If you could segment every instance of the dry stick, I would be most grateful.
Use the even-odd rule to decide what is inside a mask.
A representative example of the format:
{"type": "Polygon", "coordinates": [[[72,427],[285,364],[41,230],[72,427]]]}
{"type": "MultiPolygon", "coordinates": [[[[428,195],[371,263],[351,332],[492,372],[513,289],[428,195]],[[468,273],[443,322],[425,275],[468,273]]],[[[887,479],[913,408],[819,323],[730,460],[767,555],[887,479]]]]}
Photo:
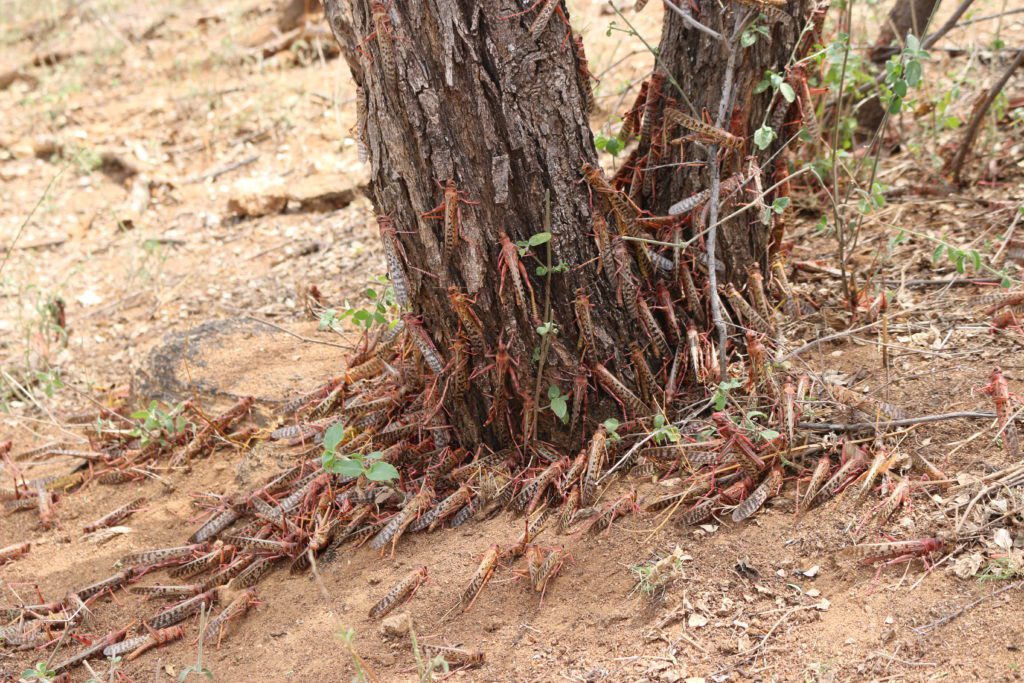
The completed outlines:
{"type": "Polygon", "coordinates": [[[976,599],[968,603],[948,614],[930,623],[920,627],[913,627],[910,629],[920,636],[926,635],[932,631],[952,621],[962,615],[982,602],[1007,592],[1024,586],[1024,580],[1020,580],[1002,587],[989,594],[976,599]]]}
{"type": "MultiPolygon", "coordinates": [[[[727,378],[726,342],[728,335],[722,316],[717,284],[717,272],[714,266],[720,194],[720,168],[718,160],[719,144],[711,144],[708,149],[708,160],[711,176],[711,191],[709,201],[709,225],[706,246],[711,313],[714,326],[718,332],[718,348],[721,378],[727,378]]],[[[723,90],[716,118],[715,126],[721,130],[730,104],[737,51],[734,43],[741,31],[749,13],[745,12],[736,16],[734,33],[727,47],[730,51],[724,76],[723,90]]]]}
{"type": "Polygon", "coordinates": [[[1008,16],[1021,13],[1024,13],[1024,7],[1020,8],[1008,10],[994,14],[986,15],[970,19],[959,24],[960,28],[973,24],[1002,18],[1008,16]]]}
{"type": "Polygon", "coordinates": [[[11,254],[14,250],[27,225],[39,207],[48,195],[50,190],[54,183],[64,172],[69,167],[66,163],[51,179],[44,191],[25,219],[20,226],[5,255],[2,262],[0,262],[0,272],[1,274],[11,254]]]}
{"type": "MultiPolygon", "coordinates": [[[[921,44],[922,49],[927,50],[956,26],[959,20],[973,4],[974,0],[963,0],[954,12],[944,24],[933,33],[925,37],[921,44]]],[[[939,6],[937,2],[936,8],[939,6]]]]}
{"type": "Polygon", "coordinates": [[[293,332],[271,322],[252,316],[246,316],[247,319],[269,326],[307,343],[317,344],[340,348],[346,350],[351,351],[355,348],[350,345],[341,344],[314,339],[303,336],[293,332]]]}
{"type": "Polygon", "coordinates": [[[797,424],[799,428],[814,431],[825,431],[846,432],[867,429],[894,427],[901,427],[957,419],[994,419],[997,415],[992,412],[978,412],[964,411],[929,415],[885,421],[853,423],[813,423],[801,422],[797,424]]]}
{"type": "Polygon", "coordinates": [[[1024,61],[1024,47],[1018,51],[1014,60],[996,83],[992,86],[982,104],[974,112],[966,130],[958,151],[951,164],[951,168],[954,182],[959,183],[962,169],[974,143],[982,121],[985,115],[1014,72],[1024,61]]]}
{"type": "Polygon", "coordinates": [[[722,40],[723,38],[721,34],[717,32],[696,20],[690,12],[675,4],[670,0],[663,0],[664,4],[673,11],[689,26],[704,33],[717,40],[722,40]]]}
{"type": "Polygon", "coordinates": [[[1008,245],[1012,239],[1018,222],[1024,214],[1024,204],[1021,204],[1017,209],[1009,227],[999,248],[990,260],[993,265],[999,265],[1000,259],[1008,245]]]}

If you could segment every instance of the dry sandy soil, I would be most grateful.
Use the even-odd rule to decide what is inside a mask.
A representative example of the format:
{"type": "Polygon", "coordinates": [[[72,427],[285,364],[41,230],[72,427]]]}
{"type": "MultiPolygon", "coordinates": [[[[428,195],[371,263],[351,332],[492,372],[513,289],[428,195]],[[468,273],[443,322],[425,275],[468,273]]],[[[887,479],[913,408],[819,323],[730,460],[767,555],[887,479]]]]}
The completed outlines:
{"type": "MultiPolygon", "coordinates": [[[[0,92],[0,252],[7,254],[0,284],[1,432],[20,452],[54,438],[81,445],[82,435],[62,426],[62,417],[123,391],[173,402],[195,396],[209,413],[237,396],[256,396],[256,419],[265,425],[274,406],[340,370],[348,337],[319,329],[304,309],[304,291],[314,283],[333,306],[362,300],[362,289],[385,269],[353,140],[354,92],[345,67],[314,38],[273,55],[258,47],[273,39],[274,8],[267,2],[212,3],[86,2],[65,15],[60,5],[0,1],[0,64],[22,76],[0,92]],[[282,212],[239,217],[228,200],[252,196],[290,197],[282,212]],[[58,296],[66,303],[67,345],[56,341],[45,304],[58,296]],[[30,64],[48,54],[55,64],[30,64]]],[[[203,659],[216,681],[347,681],[354,671],[338,631],[354,628],[356,648],[379,681],[417,680],[408,638],[387,639],[366,611],[393,583],[416,565],[428,565],[431,578],[406,606],[421,640],[484,650],[485,665],[450,676],[464,681],[1018,680],[1024,657],[1024,614],[1016,588],[991,597],[924,635],[914,631],[1010,583],[956,577],[951,556],[926,575],[920,561],[875,571],[833,559],[866,511],[847,495],[797,519],[792,485],[751,523],[682,528],[658,515],[630,516],[600,537],[552,535],[544,542],[567,547],[573,559],[541,600],[503,569],[467,614],[441,621],[489,544],[515,539],[522,521],[500,517],[451,531],[408,536],[393,559],[351,548],[319,567],[320,585],[309,575],[278,571],[259,585],[260,606],[235,623],[228,637],[203,659]],[[678,547],[686,554],[679,576],[656,599],[637,593],[631,567],[678,547]]],[[[914,283],[960,277],[948,259],[930,260],[936,237],[991,257],[1024,199],[1021,124],[989,124],[981,135],[973,188],[936,197],[923,192],[951,131],[932,136],[927,115],[900,117],[893,129],[909,141],[880,166],[890,201],[869,219],[851,260],[862,273],[876,269],[894,299],[889,369],[882,368],[875,329],[819,347],[796,362],[797,369],[858,376],[859,385],[914,415],[992,408],[982,389],[994,364],[1001,364],[1015,392],[1024,385],[1021,329],[994,330],[971,302],[993,285],[914,283]]],[[[133,550],[181,544],[194,528],[193,494],[240,490],[290,462],[290,452],[261,445],[251,449],[225,449],[186,472],[132,486],[89,485],[59,499],[57,529],[43,530],[32,512],[0,517],[0,546],[31,539],[29,555],[0,569],[0,605],[38,594],[50,600],[110,574],[117,558],[133,550]],[[121,534],[99,539],[83,535],[80,526],[141,494],[150,501],[121,534]]],[[[611,20],[595,2],[570,2],[601,84],[594,131],[611,131],[652,61],[633,38],[606,31],[611,20]]],[[[1010,463],[988,419],[924,424],[889,439],[889,447],[926,456],[950,475],[982,475],[1010,463]]],[[[817,261],[826,271],[794,271],[800,290],[823,309],[790,331],[794,345],[843,326],[831,237],[816,230],[818,206],[808,190],[795,234],[794,261],[817,261]]],[[[939,98],[956,78],[962,84],[947,113],[966,120],[975,94],[1001,71],[988,53],[935,53],[922,99],[939,98]]],[[[171,681],[196,660],[194,622],[185,640],[118,667],[119,680],[171,681]]],[[[919,492],[886,530],[895,537],[917,539],[949,526],[942,491],[919,492]]],[[[94,606],[96,635],[156,611],[139,597],[121,593],[94,606]]],[[[67,470],[70,460],[30,460],[0,465],[3,481],[67,470]]],[[[0,650],[0,678],[14,677],[48,653],[0,650]]],[[[990,46],[996,21],[953,33],[943,46],[990,46]]],[[[639,31],[656,44],[661,13],[655,4],[636,19],[639,31]]],[[[1000,22],[1001,39],[1014,46],[1024,35],[1018,14],[1000,22]]],[[[662,485],[634,478],[616,485],[650,495],[662,485]]],[[[958,553],[982,552],[983,563],[996,558],[987,539],[958,553]]],[[[845,419],[807,405],[805,420],[845,419]]],[[[1020,77],[1006,89],[1010,103],[1024,94],[1020,77]]],[[[110,663],[94,662],[98,681],[107,679],[110,663]]],[[[1024,534],[1013,518],[1005,524],[1012,538],[1024,534]]],[[[1000,2],[986,2],[977,15],[1000,10],[1000,2]]]]}

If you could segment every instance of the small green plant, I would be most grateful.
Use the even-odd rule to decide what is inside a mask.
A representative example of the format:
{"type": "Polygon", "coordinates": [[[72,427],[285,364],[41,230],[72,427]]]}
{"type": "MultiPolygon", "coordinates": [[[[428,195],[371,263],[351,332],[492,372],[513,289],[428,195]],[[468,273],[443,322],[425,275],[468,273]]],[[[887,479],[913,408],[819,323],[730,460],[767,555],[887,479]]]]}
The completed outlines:
{"type": "Polygon", "coordinates": [[[142,425],[131,430],[130,435],[140,438],[143,446],[155,440],[165,445],[167,436],[179,434],[187,428],[187,422],[181,414],[183,407],[182,403],[177,404],[169,410],[162,409],[157,401],[153,399],[147,408],[132,413],[131,418],[143,421],[142,425]]]}
{"type": "Polygon", "coordinates": [[[543,277],[549,274],[559,274],[567,272],[569,268],[568,264],[562,261],[560,261],[557,265],[553,266],[549,269],[546,265],[538,265],[535,272],[538,276],[543,277]]]}
{"type": "Polygon", "coordinates": [[[657,414],[653,419],[654,429],[653,434],[653,438],[658,445],[663,445],[667,443],[677,443],[682,439],[678,428],[667,420],[663,414],[657,414]]]}
{"type": "Polygon", "coordinates": [[[755,440],[766,441],[771,441],[779,437],[780,433],[776,430],[764,427],[756,420],[761,419],[767,419],[767,415],[761,411],[755,410],[745,411],[742,418],[739,422],[740,427],[749,434],[753,435],[755,440]]]}
{"type": "Polygon", "coordinates": [[[26,681],[30,681],[44,683],[50,683],[56,676],[56,672],[49,669],[47,663],[43,662],[37,662],[33,668],[23,671],[21,678],[26,681]]]}
{"type": "Polygon", "coordinates": [[[712,397],[712,405],[716,411],[721,411],[725,409],[728,401],[730,391],[740,387],[742,383],[741,380],[735,378],[720,383],[716,389],[712,397]]]}
{"type": "Polygon", "coordinates": [[[760,151],[768,148],[777,137],[776,131],[766,124],[764,124],[754,133],[754,142],[760,151]]]}
{"type": "MultiPolygon", "coordinates": [[[[195,664],[185,667],[179,674],[178,679],[179,683],[184,683],[191,675],[204,676],[208,679],[212,680],[214,676],[212,672],[203,665],[203,638],[201,634],[197,641],[197,658],[195,664]]],[[[200,619],[199,633],[204,634],[206,630],[206,626],[208,618],[208,614],[205,605],[201,608],[200,619]]]]}
{"type": "Polygon", "coordinates": [[[921,84],[923,76],[923,68],[922,61],[930,59],[928,52],[921,48],[919,39],[911,33],[907,35],[906,44],[901,54],[895,55],[888,60],[885,66],[885,75],[882,99],[886,103],[891,114],[899,113],[910,88],[915,88],[921,84]]]}
{"type": "Polygon", "coordinates": [[[322,465],[324,470],[328,472],[354,478],[363,477],[370,481],[384,483],[399,479],[399,472],[394,466],[381,460],[382,452],[378,451],[365,454],[357,453],[342,455],[337,454],[338,445],[344,440],[346,429],[342,423],[336,423],[327,430],[324,437],[324,452],[322,456],[322,465]]]}
{"type": "Polygon", "coordinates": [[[740,37],[741,47],[746,48],[753,46],[761,37],[769,41],[772,37],[766,24],[767,17],[763,14],[760,14],[743,32],[740,37]]]}
{"type": "Polygon", "coordinates": [[[528,240],[519,240],[515,242],[521,257],[525,257],[531,248],[543,245],[547,243],[551,240],[552,236],[550,232],[546,231],[532,234],[528,240]]]}
{"type": "Polygon", "coordinates": [[[369,303],[363,306],[355,306],[346,301],[341,310],[329,309],[322,313],[319,320],[320,329],[329,329],[349,318],[359,328],[369,330],[376,326],[389,326],[395,324],[399,307],[394,296],[394,289],[387,277],[379,275],[374,281],[383,288],[379,290],[371,285],[364,290],[363,295],[369,303]]]}
{"type": "Polygon", "coordinates": [[[607,418],[602,424],[607,432],[609,438],[614,442],[620,441],[622,437],[618,434],[617,430],[621,423],[615,418],[607,418]]]}
{"type": "Polygon", "coordinates": [[[537,333],[543,337],[549,334],[558,334],[558,328],[557,324],[552,321],[548,321],[537,327],[537,333]]]}
{"type": "Polygon", "coordinates": [[[339,631],[338,635],[342,640],[352,659],[353,665],[356,672],[352,679],[353,683],[370,683],[376,679],[368,669],[365,663],[356,650],[354,644],[356,633],[351,627],[342,626],[339,631]]]}
{"type": "Polygon", "coordinates": [[[1015,579],[1024,575],[1024,567],[1015,558],[1009,557],[1003,557],[992,560],[977,577],[978,582],[997,581],[1006,581],[1015,579]]]}
{"type": "Polygon", "coordinates": [[[595,137],[595,147],[599,150],[609,154],[613,157],[617,157],[626,146],[618,136],[608,137],[600,134],[595,137]]]}
{"type": "Polygon", "coordinates": [[[548,390],[549,407],[554,414],[565,425],[568,421],[568,396],[563,394],[560,387],[556,385],[551,385],[548,390]]]}

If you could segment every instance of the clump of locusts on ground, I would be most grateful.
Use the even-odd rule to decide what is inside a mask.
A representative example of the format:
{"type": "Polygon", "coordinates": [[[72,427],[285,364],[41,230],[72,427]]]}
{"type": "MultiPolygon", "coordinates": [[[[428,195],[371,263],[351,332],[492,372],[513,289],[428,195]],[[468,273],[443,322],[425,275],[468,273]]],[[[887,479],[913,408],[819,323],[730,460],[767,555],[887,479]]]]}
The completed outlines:
{"type": "MultiPolygon", "coordinates": [[[[585,342],[594,384],[621,404],[622,416],[587,425],[583,401],[588,389],[530,386],[499,345],[488,369],[496,406],[493,418],[507,436],[505,448],[457,443],[446,419],[443,397],[461,394],[473,378],[464,354],[487,358],[471,300],[455,289],[449,299],[466,339],[441,352],[421,319],[406,310],[405,266],[393,223],[381,216],[380,229],[389,277],[368,292],[368,305],[329,309],[311,295],[310,311],[326,329],[353,320],[364,332],[343,373],[280,405],[273,430],[252,424],[253,399],[243,398],[222,412],[209,412],[198,399],[134,408],[123,401],[61,417],[62,426],[88,437],[88,448],[55,443],[15,452],[9,440],[0,449],[12,470],[34,460],[66,458],[77,464],[67,473],[35,479],[17,475],[0,489],[5,513],[37,515],[42,528],[57,526],[61,500],[86,487],[122,486],[187,470],[215,453],[246,452],[269,441],[290,457],[288,468],[263,481],[222,495],[204,494],[196,501],[205,517],[181,543],[124,555],[111,575],[84,578],[61,595],[16,594],[12,606],[0,608],[0,640],[7,649],[37,648],[50,655],[22,677],[45,681],[98,657],[133,659],[186,636],[182,623],[199,619],[196,662],[181,677],[206,675],[202,649],[230,637],[232,625],[261,603],[256,586],[277,571],[310,574],[357,546],[394,557],[408,536],[451,529],[501,513],[517,518],[521,534],[492,543],[477,561],[469,581],[438,611],[449,621],[472,609],[497,573],[517,578],[540,603],[593,539],[635,516],[655,530],[745,523],[769,505],[788,505],[801,521],[815,507],[849,505],[855,510],[838,560],[884,568],[921,560],[927,572],[945,561],[961,576],[1019,577],[1020,553],[1005,526],[1022,511],[1024,474],[1016,423],[1021,404],[998,366],[977,381],[994,410],[925,415],[858,389],[852,377],[803,362],[813,351],[857,337],[878,346],[881,363],[922,324],[889,290],[848,277],[850,250],[840,245],[839,269],[787,255],[781,237],[798,201],[828,203],[822,226],[848,245],[885,204],[885,189],[849,171],[845,201],[825,180],[845,166],[850,112],[843,83],[876,82],[890,115],[921,85],[930,45],[911,36],[877,78],[849,60],[849,38],[820,36],[786,73],[769,73],[757,87],[778,93],[770,118],[749,141],[763,149],[786,130],[793,134],[771,203],[746,171],[673,206],[670,216],[637,216],[629,197],[632,173],[584,166],[579,177],[593,190],[601,262],[658,355],[664,372],[653,371],[640,348],[629,350],[636,382],[631,386],[591,354],[597,344],[585,342]],[[751,204],[780,234],[766,273],[751,263],[747,288],[715,287],[712,253],[701,268],[601,231],[601,226],[654,226],[707,210],[713,194],[731,211],[751,204]],[[920,426],[951,419],[990,425],[1013,464],[974,478],[944,470],[902,441],[920,426]],[[535,418],[518,427],[499,407],[514,392],[538,390],[547,400],[535,407],[569,423],[583,445],[575,452],[533,439],[535,418]],[[80,643],[90,620],[119,590],[161,602],[135,622],[80,643]],[[914,501],[934,504],[913,536],[888,540],[895,518],[914,501]],[[669,272],[672,289],[648,305],[644,272],[669,272]],[[839,278],[842,296],[819,295],[809,277],[839,278]],[[825,316],[830,305],[847,317],[843,331],[830,332],[825,316]],[[713,338],[728,316],[728,347],[713,338]]],[[[941,237],[901,230],[891,236],[890,250],[914,238],[926,241],[934,261],[1012,287],[974,300],[980,318],[1013,332],[1024,296],[1012,270],[997,259],[1022,256],[1011,227],[994,257],[941,237]]],[[[617,151],[639,138],[680,136],[734,154],[745,142],[719,126],[668,107],[653,121],[646,106],[664,84],[656,72],[624,119],[624,135],[598,138],[605,151],[617,151]]],[[[554,237],[548,228],[524,242],[501,241],[505,281],[500,295],[538,319],[538,335],[554,334],[551,321],[541,319],[526,267],[543,269],[541,278],[565,276],[542,252],[554,237]]],[[[630,567],[638,594],[658,597],[686,577],[689,554],[680,547],[630,567]]],[[[485,661],[480,650],[419,642],[411,622],[407,630],[421,679],[485,661]]],[[[414,596],[431,575],[428,566],[415,566],[380,592],[368,616],[382,620],[414,596]]],[[[74,531],[101,539],[147,506],[140,497],[87,521],[74,531]]],[[[963,163],[988,103],[977,108],[949,170],[959,178],[963,163]]],[[[433,216],[451,223],[465,199],[450,181],[433,216]]],[[[755,2],[758,15],[737,37],[742,44],[764,38],[760,25],[777,7],[755,2]]],[[[349,628],[340,633],[359,677],[374,679],[349,628]]],[[[559,3],[547,1],[530,22],[530,34],[544,32],[559,3]]],[[[33,550],[30,541],[0,549],[0,563],[16,562],[33,550]]],[[[574,305],[582,339],[591,338],[586,293],[574,305]]],[[[45,306],[46,335],[64,327],[62,305],[45,306]]],[[[455,229],[445,232],[444,255],[456,248],[455,229]]]]}

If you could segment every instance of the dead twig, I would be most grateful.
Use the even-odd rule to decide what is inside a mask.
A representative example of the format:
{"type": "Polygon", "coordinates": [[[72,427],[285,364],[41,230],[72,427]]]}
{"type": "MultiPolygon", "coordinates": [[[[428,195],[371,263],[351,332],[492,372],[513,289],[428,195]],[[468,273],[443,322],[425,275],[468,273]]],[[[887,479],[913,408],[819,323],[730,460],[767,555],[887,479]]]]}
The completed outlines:
{"type": "Polygon", "coordinates": [[[993,419],[997,416],[992,412],[975,412],[967,411],[928,415],[917,417],[883,421],[852,423],[813,423],[801,422],[797,424],[799,428],[812,431],[827,432],[848,432],[871,429],[877,429],[889,427],[900,427],[958,419],[993,419]]]}
{"type": "Polygon", "coordinates": [[[1009,591],[1017,589],[1024,585],[1024,580],[1020,580],[1002,587],[989,594],[976,599],[966,604],[930,623],[920,627],[913,627],[910,629],[920,636],[924,636],[931,632],[952,621],[983,602],[1009,591]]]}
{"type": "Polygon", "coordinates": [[[1024,60],[1024,47],[1017,52],[1016,57],[1003,74],[991,88],[983,101],[976,106],[956,154],[950,164],[950,172],[955,183],[961,183],[961,173],[973,146],[982,121],[989,109],[1012,75],[1024,60]]]}

